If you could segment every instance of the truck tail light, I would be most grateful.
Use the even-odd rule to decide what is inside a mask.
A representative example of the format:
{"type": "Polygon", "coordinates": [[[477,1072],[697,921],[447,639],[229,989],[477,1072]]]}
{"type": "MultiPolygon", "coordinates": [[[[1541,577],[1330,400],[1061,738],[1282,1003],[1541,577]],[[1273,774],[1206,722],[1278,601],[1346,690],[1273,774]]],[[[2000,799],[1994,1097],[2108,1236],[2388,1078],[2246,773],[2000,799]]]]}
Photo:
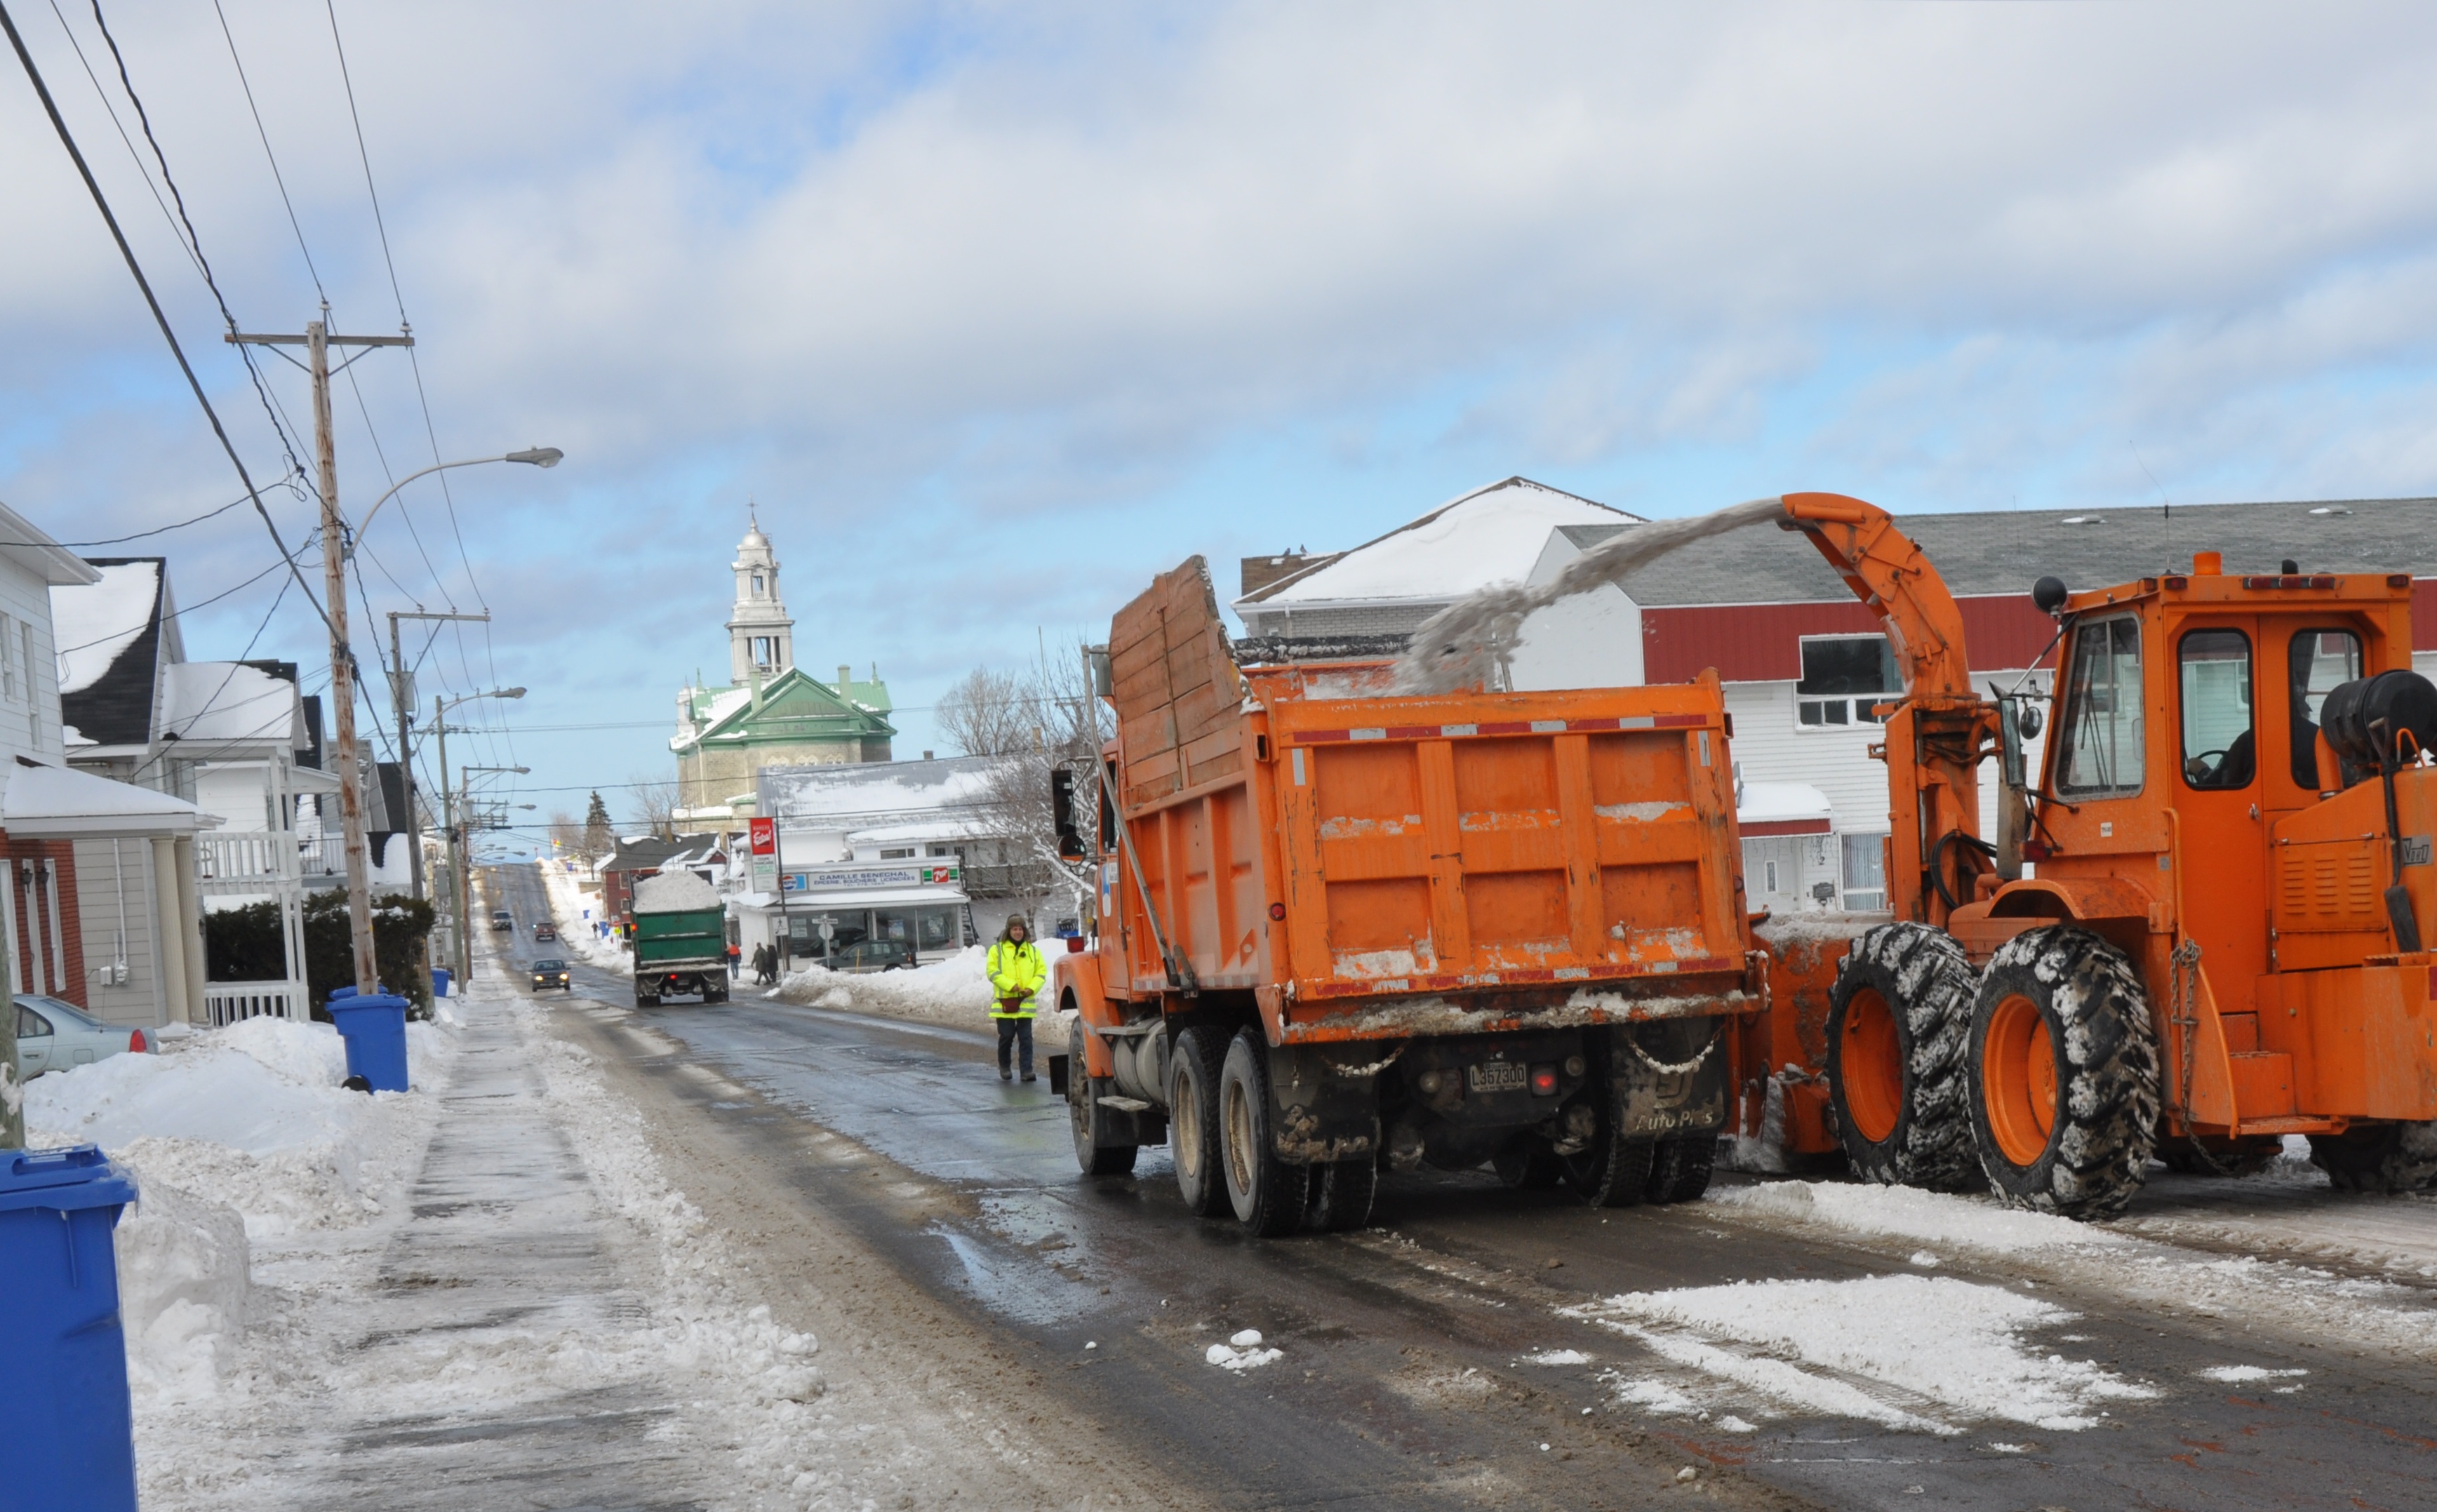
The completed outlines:
{"type": "Polygon", "coordinates": [[[2052,848],[2044,842],[2034,840],[2025,840],[2021,847],[2021,854],[2025,860],[2039,862],[2050,859],[2053,853],[2052,848]]]}
{"type": "Polygon", "coordinates": [[[1268,912],[1270,918],[1273,921],[1283,922],[1287,915],[1287,909],[1283,903],[1273,903],[1269,905],[1268,912]]]}
{"type": "Polygon", "coordinates": [[[141,1029],[131,1030],[129,1049],[130,1053],[143,1053],[149,1050],[148,1043],[141,1029]]]}
{"type": "Polygon", "coordinates": [[[1530,1067],[1530,1087],[1534,1096],[1546,1097],[1554,1096],[1558,1086],[1558,1068],[1552,1064],[1539,1064],[1530,1067]]]}

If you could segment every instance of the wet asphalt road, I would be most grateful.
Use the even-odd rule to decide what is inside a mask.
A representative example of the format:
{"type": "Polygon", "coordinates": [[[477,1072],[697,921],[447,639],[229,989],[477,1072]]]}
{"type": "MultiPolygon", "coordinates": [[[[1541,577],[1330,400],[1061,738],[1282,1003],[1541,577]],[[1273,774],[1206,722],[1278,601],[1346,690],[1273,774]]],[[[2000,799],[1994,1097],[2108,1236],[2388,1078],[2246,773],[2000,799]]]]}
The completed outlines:
{"type": "MultiPolygon", "coordinates": [[[[1618,1406],[1596,1370],[1520,1364],[1523,1354],[1572,1348],[1634,1377],[1634,1346],[1557,1310],[1618,1293],[1776,1278],[1832,1280],[1904,1273],[1908,1242],[1780,1230],[1715,1204],[1591,1213],[1555,1195],[1509,1192],[1485,1174],[1390,1177],[1368,1233],[1263,1241],[1183,1212],[1163,1151],[1146,1151],[1132,1178],[1078,1176],[1061,1103],[1038,1084],[1000,1084],[989,1034],[769,1003],[758,998],[637,1011],[623,978],[577,966],[595,1049],[630,1060],[675,1098],[718,1110],[745,1140],[769,1139],[773,1181],[806,1194],[973,1326],[1039,1354],[1061,1410],[1128,1440],[1220,1505],[1249,1507],[1638,1506],[1684,1498],[1672,1477],[1685,1464],[1727,1504],[1864,1508],[2405,1508],[2437,1504],[2437,1363],[2280,1335],[2240,1316],[2165,1309],[2043,1284],[2038,1294],[2077,1312],[2062,1348],[2163,1390],[2158,1400],[2114,1404],[2105,1426],[2075,1433],[1988,1423],[1954,1437],[1889,1430],[1867,1422],[1771,1415],[1752,1434],[1618,1406]],[[1280,1363],[1237,1377],[1202,1362],[1206,1345],[1248,1326],[1286,1351],[1280,1363]],[[2208,1384],[2196,1372],[2232,1360],[2310,1373],[2301,1395],[2208,1384]],[[868,1151],[869,1161],[807,1164],[798,1155],[807,1121],[868,1151]],[[649,1054],[620,1024],[647,1025],[683,1047],[676,1055],[649,1054]]],[[[517,960],[550,953],[528,937],[547,904],[530,868],[495,870],[491,894],[518,917],[517,960]]],[[[2020,1287],[2003,1262],[1950,1256],[1938,1275],[2020,1287]]]]}

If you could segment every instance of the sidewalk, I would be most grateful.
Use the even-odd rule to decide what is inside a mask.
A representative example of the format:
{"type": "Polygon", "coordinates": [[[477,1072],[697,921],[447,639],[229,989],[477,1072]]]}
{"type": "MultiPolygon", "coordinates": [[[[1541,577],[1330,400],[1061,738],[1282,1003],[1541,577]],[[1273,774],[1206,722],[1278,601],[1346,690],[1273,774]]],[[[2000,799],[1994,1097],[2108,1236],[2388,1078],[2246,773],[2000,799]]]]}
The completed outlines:
{"type": "Polygon", "coordinates": [[[811,1335],[784,1328],[739,1285],[729,1249],[666,1177],[633,1105],[606,1089],[589,1056],[551,1035],[539,1008],[480,958],[469,995],[447,1000],[456,1026],[417,1027],[416,1090],[375,1099],[337,1091],[321,1027],[282,1024],[203,1033],[167,1057],[124,1057],[42,1084],[60,1136],[94,1136],[135,1169],[148,1197],[120,1230],[141,1483],[147,1512],[229,1507],[536,1508],[856,1508],[895,1499],[899,1477],[862,1442],[868,1427],[831,1420],[811,1335]],[[248,1101],[274,1106],[286,1096],[323,1120],[286,1112],[281,1129],[338,1134],[318,1142],[272,1141],[248,1101]]]}

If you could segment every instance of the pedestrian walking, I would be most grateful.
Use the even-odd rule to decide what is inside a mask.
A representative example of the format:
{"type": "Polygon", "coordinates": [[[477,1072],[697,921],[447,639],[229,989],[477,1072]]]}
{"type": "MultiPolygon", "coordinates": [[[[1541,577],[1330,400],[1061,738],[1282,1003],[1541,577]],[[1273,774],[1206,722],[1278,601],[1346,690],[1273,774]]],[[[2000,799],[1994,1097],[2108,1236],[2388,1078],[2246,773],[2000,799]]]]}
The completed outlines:
{"type": "Polygon", "coordinates": [[[728,976],[733,981],[739,978],[741,968],[741,947],[736,941],[729,941],[725,948],[728,976]]]}
{"type": "Polygon", "coordinates": [[[1023,1081],[1033,1082],[1033,1026],[1039,992],[1047,979],[1046,962],[1031,940],[1023,915],[1012,913],[986,957],[986,972],[993,995],[992,1016],[998,1030],[997,1060],[1002,1081],[1014,1080],[1010,1069],[1010,1047],[1021,1050],[1018,1059],[1023,1081]]]}

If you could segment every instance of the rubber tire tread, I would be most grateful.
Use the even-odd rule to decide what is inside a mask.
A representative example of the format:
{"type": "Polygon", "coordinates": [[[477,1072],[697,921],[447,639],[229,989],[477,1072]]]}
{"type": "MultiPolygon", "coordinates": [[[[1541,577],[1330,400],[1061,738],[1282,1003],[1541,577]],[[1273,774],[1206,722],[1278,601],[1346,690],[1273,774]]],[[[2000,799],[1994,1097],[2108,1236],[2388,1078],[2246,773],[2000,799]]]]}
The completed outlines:
{"type": "Polygon", "coordinates": [[[1853,1174],[1870,1182],[1942,1190],[1978,1189],[1984,1178],[1974,1152],[1968,1064],[1977,979],[1960,944],[1944,931],[1913,922],[1897,922],[1876,927],[1854,941],[1838,970],[1827,1028],[1832,1115],[1853,1174]],[[1884,1142],[1873,1144],[1861,1134],[1845,1112],[1841,1071],[1844,1011],[1854,992],[1873,987],[1896,1012],[1899,1045],[1906,1063],[1905,1089],[1896,1126],[1884,1142]]]}
{"type": "Polygon", "coordinates": [[[1133,1170],[1139,1152],[1137,1145],[1108,1146],[1099,1142],[1100,1125],[1107,1112],[1097,1105],[1087,1070],[1085,1029],[1079,1016],[1070,1025],[1068,1096],[1071,1130],[1078,1167],[1082,1175],[1093,1177],[1126,1175],[1133,1170]]]}
{"type": "Polygon", "coordinates": [[[1578,1155],[1559,1157],[1567,1186],[1590,1207],[1599,1208],[1634,1206],[1642,1201],[1650,1177],[1656,1141],[1625,1136],[1617,1115],[1617,1098],[1611,1079],[1602,1088],[1596,1131],[1591,1145],[1578,1155]]]}
{"type": "Polygon", "coordinates": [[[2393,1195],[2437,1189],[2437,1121],[2391,1124],[2351,1131],[2341,1136],[2311,1135],[2312,1163],[2326,1172],[2334,1188],[2349,1192],[2393,1195]]]}
{"type": "Polygon", "coordinates": [[[1367,1226],[1376,1202],[1379,1170],[1376,1159],[1368,1155],[1310,1167],[1309,1193],[1305,1215],[1305,1227],[1313,1233],[1348,1232],[1367,1226]]]}
{"type": "Polygon", "coordinates": [[[2160,1116],[2160,1070],[2154,1029],[2144,985],[2130,958],[2106,939],[2078,925],[2049,925],[2026,931],[2001,946],[1983,972],[1972,1021],[1971,1099],[1974,1139],[1992,1191],[2007,1204],[2084,1220],[2118,1216],[2146,1179],[2160,1116]],[[1981,1051],[1988,1021],[2000,1000],[2015,992],[2043,1006],[2053,1046],[2061,1044],[2065,1054],[2057,1090],[2057,1116],[2046,1148],[2029,1166],[2016,1169],[1999,1152],[1985,1114],[1981,1051]]]}
{"type": "Polygon", "coordinates": [[[1650,1174],[1645,1187],[1645,1198],[1656,1204],[1697,1201],[1706,1191],[1713,1172],[1717,1143],[1717,1135],[1705,1132],[1659,1140],[1655,1147],[1650,1174]]]}
{"type": "Polygon", "coordinates": [[[1193,1028],[1180,1032],[1173,1047],[1168,1073],[1171,1143],[1179,1192],[1189,1211],[1202,1217],[1217,1217],[1231,1211],[1221,1165],[1218,1096],[1219,1074],[1226,1042],[1214,1029],[1193,1028]],[[1200,1181],[1188,1174],[1184,1142],[1188,1135],[1187,1120],[1178,1116],[1189,1097],[1197,1102],[1200,1181]]]}
{"type": "Polygon", "coordinates": [[[1255,1236],[1273,1238],[1295,1232],[1303,1226],[1312,1166],[1284,1161],[1273,1151],[1268,1047],[1257,1029],[1240,1031],[1229,1044],[1218,1082],[1222,1153],[1233,1152],[1235,1143],[1225,1136],[1223,1121],[1231,1095],[1240,1090],[1249,1116],[1249,1147],[1241,1198],[1232,1159],[1225,1163],[1228,1203],[1240,1222],[1255,1236]]]}

